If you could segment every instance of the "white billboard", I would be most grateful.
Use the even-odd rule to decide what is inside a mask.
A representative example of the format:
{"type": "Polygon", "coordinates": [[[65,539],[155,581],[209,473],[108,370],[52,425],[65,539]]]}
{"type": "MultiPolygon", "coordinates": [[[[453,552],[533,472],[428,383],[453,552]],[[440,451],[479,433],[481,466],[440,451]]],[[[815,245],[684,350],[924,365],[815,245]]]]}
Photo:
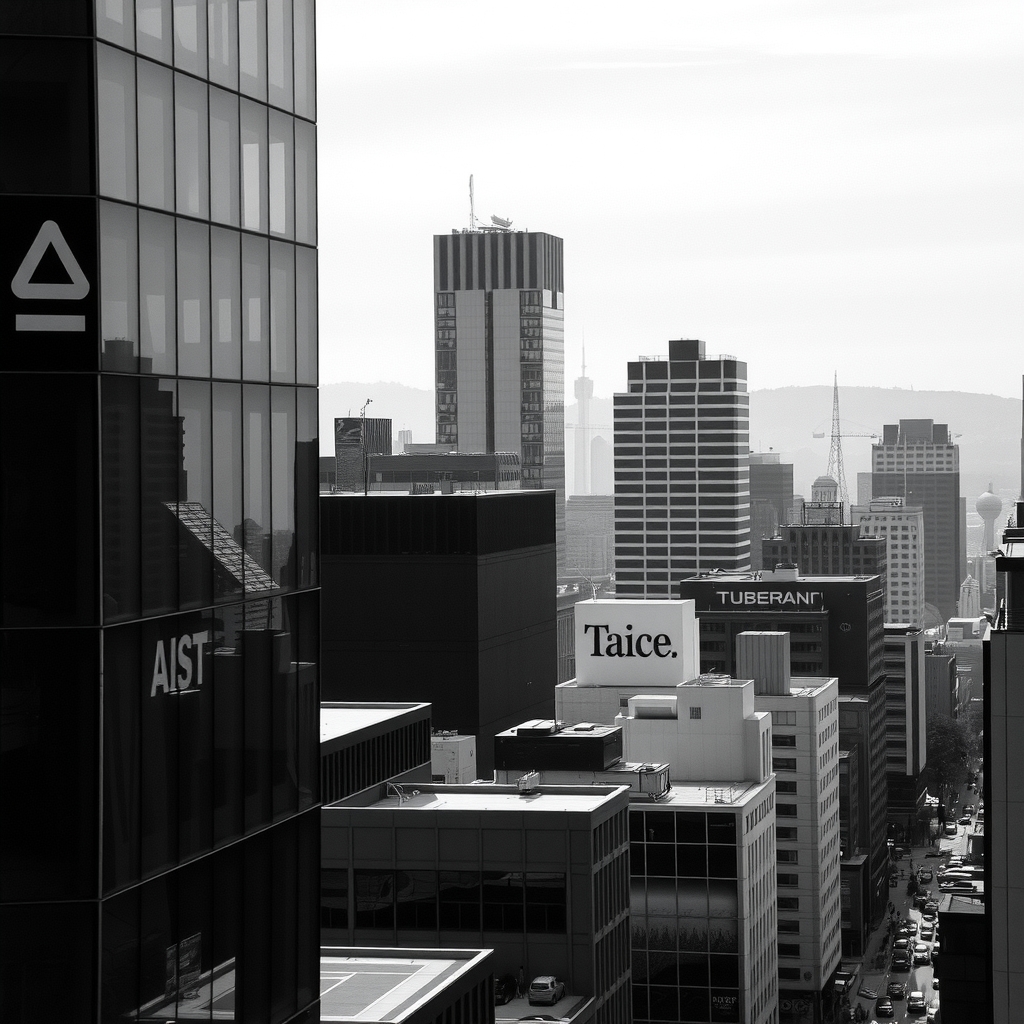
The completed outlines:
{"type": "Polygon", "coordinates": [[[588,600],[575,604],[575,654],[577,686],[632,685],[674,685],[697,676],[697,629],[693,600],[588,600]]]}

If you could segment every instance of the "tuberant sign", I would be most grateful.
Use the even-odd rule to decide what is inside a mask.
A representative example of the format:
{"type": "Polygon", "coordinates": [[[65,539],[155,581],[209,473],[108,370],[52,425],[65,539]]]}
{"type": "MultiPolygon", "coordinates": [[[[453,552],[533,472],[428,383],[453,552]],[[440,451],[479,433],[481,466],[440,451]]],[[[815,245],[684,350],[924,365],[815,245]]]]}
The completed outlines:
{"type": "Polygon", "coordinates": [[[632,685],[639,682],[662,685],[678,683],[694,676],[694,650],[696,631],[692,600],[638,601],[591,600],[576,603],[575,620],[577,685],[632,685]]]}

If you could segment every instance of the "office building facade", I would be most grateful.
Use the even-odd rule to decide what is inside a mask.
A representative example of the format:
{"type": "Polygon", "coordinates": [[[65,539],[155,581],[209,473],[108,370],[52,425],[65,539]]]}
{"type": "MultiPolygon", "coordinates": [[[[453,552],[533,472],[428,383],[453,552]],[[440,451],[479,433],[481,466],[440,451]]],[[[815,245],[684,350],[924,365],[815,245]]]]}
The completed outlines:
{"type": "MultiPolygon", "coordinates": [[[[925,599],[938,613],[938,621],[920,623],[926,626],[937,625],[956,614],[960,583],[965,573],[961,547],[961,509],[959,463],[959,447],[953,441],[947,425],[923,420],[906,420],[884,425],[882,443],[872,445],[872,492],[874,496],[899,495],[910,506],[920,506],[923,511],[923,560],[925,599]]],[[[891,560],[890,572],[898,567],[891,560]]]]}
{"type": "Polygon", "coordinates": [[[597,577],[610,577],[614,572],[614,538],[615,534],[614,499],[612,495],[574,495],[566,501],[567,576],[579,579],[593,579],[597,577]]]}
{"type": "Polygon", "coordinates": [[[526,718],[550,717],[556,676],[556,590],[553,491],[509,491],[479,493],[334,495],[321,496],[323,614],[321,620],[324,700],[353,701],[363,699],[370,684],[377,700],[431,702],[434,728],[477,737],[478,768],[484,778],[491,776],[493,735],[526,718]]]}
{"type": "Polygon", "coordinates": [[[900,495],[875,499],[862,506],[854,506],[851,512],[853,524],[859,526],[861,539],[881,539],[885,545],[885,557],[887,568],[885,618],[886,623],[907,623],[920,627],[925,623],[925,608],[924,512],[920,506],[908,506],[900,495]]]}
{"type": "Polygon", "coordinates": [[[650,358],[628,363],[628,393],[614,395],[616,550],[616,588],[620,596],[671,598],[673,582],[700,570],[750,568],[749,413],[745,363],[730,356],[706,356],[704,341],[670,340],[668,359],[650,358]]]}
{"type": "Polygon", "coordinates": [[[884,588],[887,575],[886,545],[883,540],[871,537],[862,537],[858,527],[845,525],[791,525],[780,528],[777,536],[762,542],[764,568],[773,569],[781,563],[798,565],[800,575],[855,575],[881,576],[884,588]]]}
{"type": "Polygon", "coordinates": [[[550,234],[495,229],[436,235],[433,241],[434,273],[436,393],[436,440],[465,452],[517,452],[520,457],[523,489],[554,489],[559,566],[564,565],[564,515],[565,489],[563,241],[550,234]]]}
{"type": "Polygon", "coordinates": [[[390,418],[359,417],[338,417],[334,419],[336,471],[336,489],[342,491],[363,491],[368,483],[367,463],[370,456],[392,456],[392,422],[390,418]]]}
{"type": "Polygon", "coordinates": [[[318,1002],[317,869],[319,861],[317,427],[315,75],[314,10],[310,0],[245,4],[211,2],[6,4],[0,12],[0,77],[12,128],[2,154],[5,221],[0,319],[0,490],[7,496],[2,513],[0,673],[3,689],[3,870],[0,874],[0,989],[5,1021],[39,1020],[41,1000],[57,999],[53,1013],[78,1021],[219,1017],[285,1022],[316,1019],[318,1002]],[[63,449],[70,469],[54,502],[38,451],[63,449]]]}

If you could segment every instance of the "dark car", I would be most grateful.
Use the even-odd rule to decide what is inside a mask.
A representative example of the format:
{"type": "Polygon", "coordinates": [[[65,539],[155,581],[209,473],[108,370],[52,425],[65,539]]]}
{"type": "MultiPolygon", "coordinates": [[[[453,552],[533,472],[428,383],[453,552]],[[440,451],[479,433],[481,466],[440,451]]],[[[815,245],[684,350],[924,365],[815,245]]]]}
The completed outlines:
{"type": "Polygon", "coordinates": [[[910,953],[904,950],[895,951],[892,958],[892,970],[897,971],[910,971],[912,966],[910,953]]]}
{"type": "Polygon", "coordinates": [[[511,974],[507,974],[499,978],[495,976],[494,989],[494,1005],[504,1005],[510,1002],[517,995],[517,982],[515,977],[511,974]]]}
{"type": "Polygon", "coordinates": [[[528,1001],[530,1005],[554,1005],[565,996],[565,985],[553,976],[537,976],[530,984],[528,992],[528,1001]]]}
{"type": "Polygon", "coordinates": [[[971,823],[971,819],[970,815],[964,815],[958,819],[958,824],[962,826],[969,826],[971,823]]]}
{"type": "Polygon", "coordinates": [[[910,940],[905,937],[898,937],[893,943],[893,951],[904,951],[909,952],[910,948],[910,940]]]}
{"type": "Polygon", "coordinates": [[[891,981],[887,987],[887,996],[893,999],[905,999],[907,987],[904,982],[891,981]]]}
{"type": "Polygon", "coordinates": [[[878,1017],[887,1017],[891,1018],[895,1017],[895,1012],[892,1000],[887,997],[881,997],[876,1001],[875,1012],[878,1017]]]}
{"type": "Polygon", "coordinates": [[[933,870],[923,868],[919,870],[918,875],[919,882],[925,883],[933,881],[933,870]]]}

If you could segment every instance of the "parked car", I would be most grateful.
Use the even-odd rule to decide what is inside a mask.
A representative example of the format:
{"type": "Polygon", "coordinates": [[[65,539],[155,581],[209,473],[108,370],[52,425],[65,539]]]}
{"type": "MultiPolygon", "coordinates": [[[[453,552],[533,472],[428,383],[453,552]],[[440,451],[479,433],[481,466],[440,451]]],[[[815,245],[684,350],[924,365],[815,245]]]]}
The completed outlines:
{"type": "Polygon", "coordinates": [[[945,823],[944,828],[945,835],[949,837],[953,837],[957,835],[958,831],[956,822],[950,821],[945,823]]]}
{"type": "Polygon", "coordinates": [[[893,952],[901,951],[910,953],[910,940],[906,937],[897,937],[893,943],[893,952]]]}
{"type": "Polygon", "coordinates": [[[926,892],[922,892],[915,895],[913,904],[915,909],[922,910],[929,899],[929,894],[926,892]]]}
{"type": "Polygon", "coordinates": [[[911,937],[915,936],[917,934],[918,926],[916,921],[910,920],[905,920],[900,926],[898,930],[900,935],[911,937]]]}
{"type": "Polygon", "coordinates": [[[892,1000],[887,997],[881,997],[876,1000],[875,1012],[878,1017],[887,1017],[891,1018],[895,1017],[895,1011],[892,1000]]]}
{"type": "Polygon", "coordinates": [[[910,971],[912,966],[911,957],[910,953],[905,950],[898,950],[893,953],[891,969],[895,971],[910,971]]]}
{"type": "Polygon", "coordinates": [[[930,961],[930,950],[926,943],[918,943],[914,945],[913,956],[913,962],[915,966],[920,966],[927,965],[930,961]]]}
{"type": "Polygon", "coordinates": [[[933,872],[931,869],[921,868],[918,873],[918,880],[922,883],[927,883],[933,881],[933,872]]]}
{"type": "Polygon", "coordinates": [[[904,982],[890,981],[887,987],[887,995],[892,999],[905,999],[907,986],[904,982]]]}
{"type": "Polygon", "coordinates": [[[517,981],[514,975],[507,974],[499,978],[496,975],[494,985],[494,1005],[504,1005],[508,1003],[516,996],[517,990],[517,981]]]}
{"type": "Polygon", "coordinates": [[[921,939],[929,941],[933,940],[935,936],[935,932],[934,925],[929,922],[925,922],[922,926],[919,934],[921,939]]]}
{"type": "Polygon", "coordinates": [[[970,815],[966,814],[958,818],[958,825],[965,826],[969,826],[972,820],[970,815]]]}
{"type": "Polygon", "coordinates": [[[940,1018],[940,1003],[938,998],[934,998],[928,1006],[927,1013],[927,1021],[931,1024],[937,1024],[940,1018]]]}
{"type": "Polygon", "coordinates": [[[925,1013],[927,1008],[926,1002],[923,991],[915,991],[910,992],[907,1001],[907,1013],[925,1013]]]}
{"type": "Polygon", "coordinates": [[[553,976],[538,976],[533,979],[528,990],[528,1001],[530,1005],[554,1005],[565,996],[565,985],[553,976]]]}

